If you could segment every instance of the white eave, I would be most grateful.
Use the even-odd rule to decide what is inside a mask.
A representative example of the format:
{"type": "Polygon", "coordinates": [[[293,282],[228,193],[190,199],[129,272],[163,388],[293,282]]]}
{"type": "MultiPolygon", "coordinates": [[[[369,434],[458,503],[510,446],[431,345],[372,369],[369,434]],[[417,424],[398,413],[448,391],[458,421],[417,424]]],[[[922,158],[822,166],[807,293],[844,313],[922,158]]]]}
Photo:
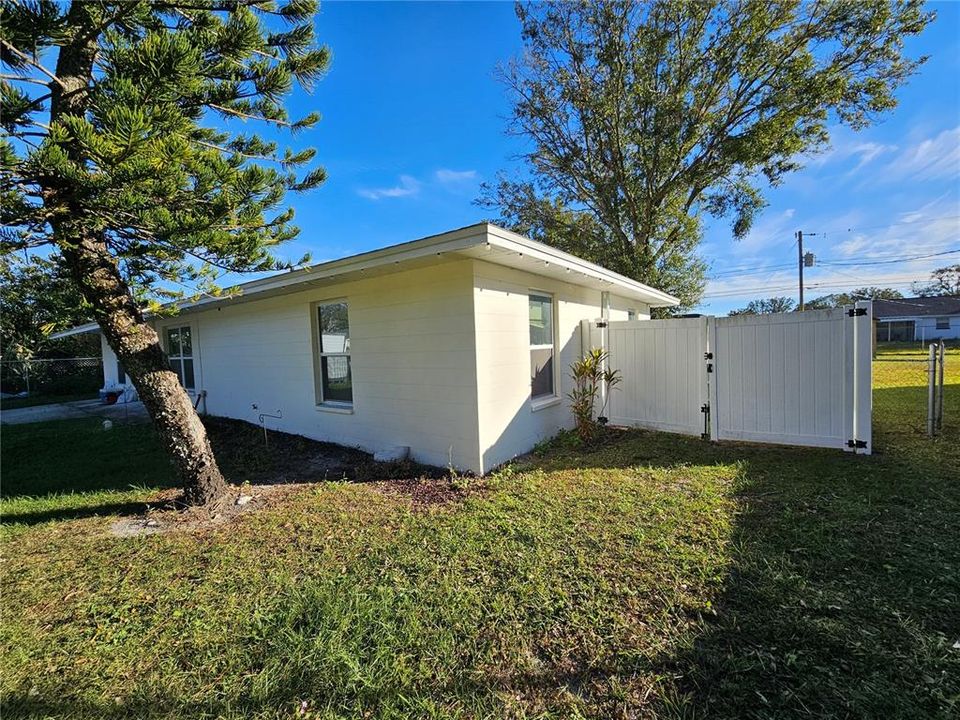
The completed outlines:
{"type": "MultiPolygon", "coordinates": [[[[179,306],[180,313],[190,312],[296,292],[312,287],[389,273],[412,267],[431,265],[464,257],[471,257],[578,285],[611,292],[653,307],[668,307],[680,304],[677,298],[577,257],[489,223],[480,223],[456,230],[272,276],[239,285],[231,295],[223,297],[206,297],[179,306]]],[[[53,339],[99,330],[97,323],[90,323],[53,334],[53,339]]]]}
{"type": "Polygon", "coordinates": [[[51,339],[59,339],[85,333],[96,332],[100,331],[99,324],[93,322],[78,326],[62,331],[50,334],[51,339]]]}

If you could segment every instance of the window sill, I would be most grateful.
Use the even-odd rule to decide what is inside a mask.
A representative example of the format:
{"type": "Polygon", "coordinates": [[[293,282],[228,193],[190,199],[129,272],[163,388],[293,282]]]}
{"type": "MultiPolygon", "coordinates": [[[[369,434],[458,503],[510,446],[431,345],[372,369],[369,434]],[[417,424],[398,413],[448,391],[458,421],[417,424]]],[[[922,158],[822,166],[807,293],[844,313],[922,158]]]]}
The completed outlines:
{"type": "Polygon", "coordinates": [[[558,405],[562,402],[562,398],[558,396],[548,396],[531,400],[531,411],[535,412],[558,405]]]}
{"type": "Polygon", "coordinates": [[[353,414],[354,410],[353,405],[328,403],[321,403],[316,405],[316,410],[320,412],[327,412],[337,414],[353,414]]]}

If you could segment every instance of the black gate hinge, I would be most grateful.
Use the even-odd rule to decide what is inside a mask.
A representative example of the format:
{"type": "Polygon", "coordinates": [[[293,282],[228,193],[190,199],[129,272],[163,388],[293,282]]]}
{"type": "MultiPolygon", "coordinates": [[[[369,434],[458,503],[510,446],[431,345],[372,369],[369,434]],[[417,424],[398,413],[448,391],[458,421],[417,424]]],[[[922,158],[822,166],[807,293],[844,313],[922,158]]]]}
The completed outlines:
{"type": "Polygon", "coordinates": [[[706,367],[706,372],[708,373],[712,373],[713,371],[713,363],[708,363],[706,367]]]}
{"type": "Polygon", "coordinates": [[[608,322],[605,320],[598,320],[596,324],[597,328],[605,328],[608,326],[608,322]]]}
{"type": "Polygon", "coordinates": [[[846,311],[849,317],[866,316],[867,312],[866,308],[852,308],[846,311]]]}
{"type": "Polygon", "coordinates": [[[867,442],[862,440],[854,440],[852,439],[847,441],[846,446],[850,448],[867,448],[867,442]]]}
{"type": "Polygon", "coordinates": [[[712,360],[714,356],[712,352],[705,352],[704,355],[704,359],[707,360],[712,360]]]}

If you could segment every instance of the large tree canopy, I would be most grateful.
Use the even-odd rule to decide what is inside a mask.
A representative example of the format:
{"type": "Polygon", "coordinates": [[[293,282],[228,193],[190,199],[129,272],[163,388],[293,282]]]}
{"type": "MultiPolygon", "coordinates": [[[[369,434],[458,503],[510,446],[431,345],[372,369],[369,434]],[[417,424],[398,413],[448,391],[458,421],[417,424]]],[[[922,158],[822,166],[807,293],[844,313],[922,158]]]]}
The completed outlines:
{"type": "Polygon", "coordinates": [[[163,283],[192,283],[215,293],[211,280],[220,271],[266,270],[282,266],[272,253],[276,245],[296,235],[292,212],[283,205],[285,192],[309,190],[324,180],[322,168],[299,173],[314,157],[314,150],[281,151],[275,142],[255,134],[260,126],[298,130],[312,126],[319,117],[289,118],[283,103],[296,84],[309,86],[327,67],[329,51],[316,45],[312,23],[316,0],[72,0],[1,0],[0,5],[0,117],[5,136],[0,142],[0,240],[4,252],[55,245],[59,265],[75,285],[140,393],[184,481],[187,502],[206,502],[223,492],[224,485],[192,403],[169,368],[156,333],[144,320],[136,292],[163,283]],[[238,132],[239,123],[255,132],[238,132]]]}
{"type": "Polygon", "coordinates": [[[782,313],[790,312],[796,309],[797,305],[793,299],[782,296],[771,297],[771,298],[752,300],[743,308],[732,310],[728,313],[729,316],[752,315],[782,313]]]}
{"type": "Polygon", "coordinates": [[[930,281],[925,283],[916,283],[912,289],[920,296],[960,296],[960,263],[936,269],[932,272],[930,281]]]}
{"type": "Polygon", "coordinates": [[[50,339],[51,332],[87,321],[90,310],[85,304],[76,286],[64,274],[56,258],[50,259],[33,257],[26,261],[18,254],[8,253],[0,256],[0,356],[4,360],[26,360],[39,356],[48,357],[55,356],[64,357],[99,354],[100,348],[99,339],[86,334],[55,340],[50,339]]]}
{"type": "Polygon", "coordinates": [[[705,215],[731,218],[734,237],[743,237],[763,205],[763,182],[774,185],[801,163],[799,159],[828,145],[828,121],[862,128],[896,105],[894,92],[924,60],[904,56],[903,39],[921,32],[930,19],[919,0],[808,1],[728,0],[653,0],[643,3],[615,1],[518,4],[525,53],[501,73],[515,101],[511,129],[528,141],[526,180],[503,176],[482,195],[481,204],[498,211],[502,222],[563,249],[576,252],[624,274],[676,294],[689,306],[703,293],[705,265],[696,252],[705,215]]]}
{"type": "Polygon", "coordinates": [[[835,293],[818,297],[805,303],[805,309],[810,310],[836,308],[852,305],[861,300],[894,300],[904,298],[903,294],[895,289],[870,286],[855,289],[848,292],[835,293]]]}

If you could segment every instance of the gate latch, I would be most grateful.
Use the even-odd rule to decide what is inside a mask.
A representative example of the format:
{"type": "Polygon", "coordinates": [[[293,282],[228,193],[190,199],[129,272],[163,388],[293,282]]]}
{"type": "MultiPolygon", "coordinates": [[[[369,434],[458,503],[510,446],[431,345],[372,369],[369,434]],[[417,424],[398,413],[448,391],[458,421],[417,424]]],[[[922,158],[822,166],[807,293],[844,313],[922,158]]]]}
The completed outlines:
{"type": "Polygon", "coordinates": [[[867,448],[867,442],[863,440],[856,440],[852,439],[847,441],[846,445],[850,448],[867,448]]]}
{"type": "Polygon", "coordinates": [[[847,310],[847,314],[849,317],[866,316],[867,312],[866,308],[852,308],[847,310]]]}

